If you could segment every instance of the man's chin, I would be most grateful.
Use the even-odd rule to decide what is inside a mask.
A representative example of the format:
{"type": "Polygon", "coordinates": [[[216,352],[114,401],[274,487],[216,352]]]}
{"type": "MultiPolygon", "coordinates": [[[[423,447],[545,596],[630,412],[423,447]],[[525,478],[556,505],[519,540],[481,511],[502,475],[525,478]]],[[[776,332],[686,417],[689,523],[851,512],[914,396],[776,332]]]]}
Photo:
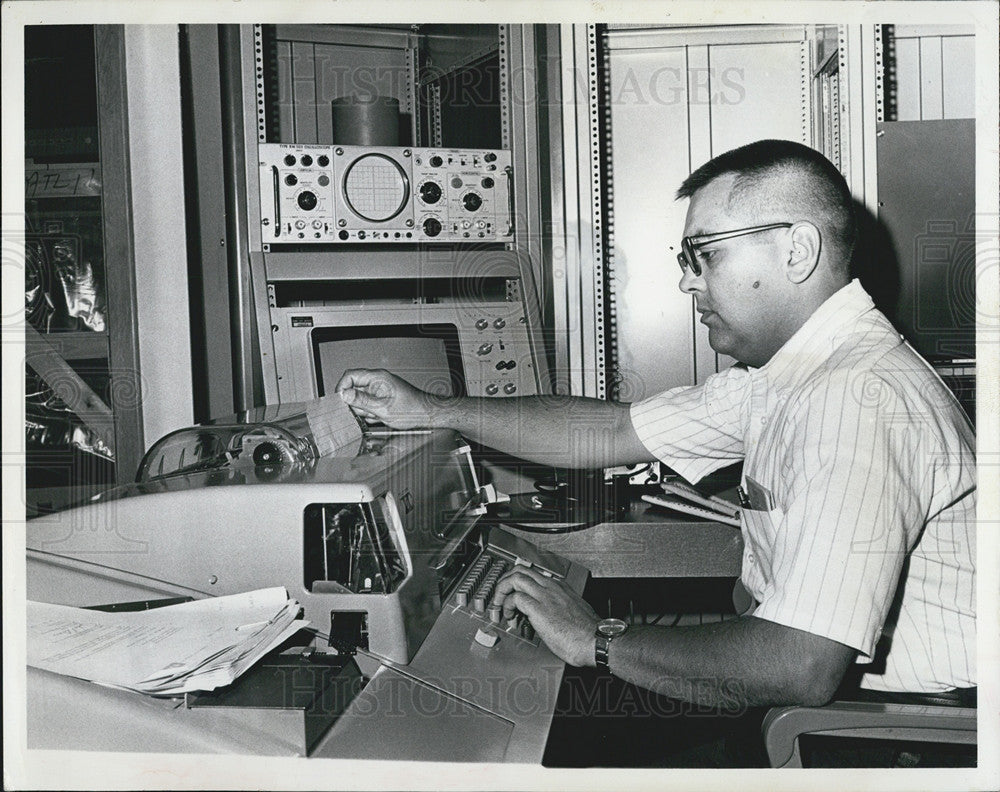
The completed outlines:
{"type": "Polygon", "coordinates": [[[710,326],[708,336],[709,345],[717,354],[735,357],[733,341],[732,337],[729,333],[722,329],[710,326]]]}

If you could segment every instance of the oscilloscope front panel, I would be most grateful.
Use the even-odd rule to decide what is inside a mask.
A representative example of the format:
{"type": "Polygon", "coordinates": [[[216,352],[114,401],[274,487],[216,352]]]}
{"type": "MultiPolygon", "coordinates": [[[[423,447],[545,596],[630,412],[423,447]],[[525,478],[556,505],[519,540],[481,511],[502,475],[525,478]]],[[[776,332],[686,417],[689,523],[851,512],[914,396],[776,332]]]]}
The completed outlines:
{"type": "Polygon", "coordinates": [[[510,151],[275,144],[258,145],[259,157],[262,241],[265,245],[280,244],[478,242],[509,242],[513,235],[513,218],[510,151]]]}

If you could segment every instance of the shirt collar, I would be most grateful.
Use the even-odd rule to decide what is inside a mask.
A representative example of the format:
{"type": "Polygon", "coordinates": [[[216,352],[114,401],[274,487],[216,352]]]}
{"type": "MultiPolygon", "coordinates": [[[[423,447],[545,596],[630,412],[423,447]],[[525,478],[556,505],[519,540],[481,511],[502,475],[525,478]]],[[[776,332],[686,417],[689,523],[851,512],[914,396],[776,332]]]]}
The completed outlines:
{"type": "Polygon", "coordinates": [[[757,370],[775,386],[789,387],[812,373],[833,352],[845,330],[852,328],[861,316],[874,309],[874,302],[858,281],[854,279],[828,298],[775,354],[769,361],[757,370]]]}

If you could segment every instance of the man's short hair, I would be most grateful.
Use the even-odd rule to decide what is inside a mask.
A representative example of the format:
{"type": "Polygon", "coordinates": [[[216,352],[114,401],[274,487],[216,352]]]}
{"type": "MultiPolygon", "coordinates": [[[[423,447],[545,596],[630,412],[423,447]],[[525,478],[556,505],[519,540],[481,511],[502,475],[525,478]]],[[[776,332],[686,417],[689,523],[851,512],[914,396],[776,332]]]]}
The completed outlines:
{"type": "Polygon", "coordinates": [[[720,176],[732,174],[736,177],[729,198],[731,206],[736,199],[758,205],[763,209],[798,211],[800,215],[778,218],[783,220],[807,219],[817,223],[828,242],[832,243],[836,254],[830,258],[834,264],[846,268],[850,261],[856,239],[856,224],[853,199],[845,179],[833,164],[818,151],[797,142],[771,139],[758,141],[726,152],[703,164],[684,180],[677,192],[676,198],[690,198],[698,191],[720,176]],[[779,195],[761,195],[758,189],[771,177],[796,176],[797,190],[779,195]],[[815,216],[802,216],[803,211],[815,216]]]}

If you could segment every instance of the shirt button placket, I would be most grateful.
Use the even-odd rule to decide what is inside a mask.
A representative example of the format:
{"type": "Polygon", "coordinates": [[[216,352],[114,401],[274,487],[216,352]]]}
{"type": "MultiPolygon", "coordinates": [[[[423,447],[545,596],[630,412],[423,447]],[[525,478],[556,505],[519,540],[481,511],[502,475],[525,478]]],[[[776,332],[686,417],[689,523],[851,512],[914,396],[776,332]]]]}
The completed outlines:
{"type": "Polygon", "coordinates": [[[753,415],[760,416],[760,423],[763,427],[767,425],[767,383],[763,377],[756,377],[753,382],[752,399],[751,407],[753,415]]]}

